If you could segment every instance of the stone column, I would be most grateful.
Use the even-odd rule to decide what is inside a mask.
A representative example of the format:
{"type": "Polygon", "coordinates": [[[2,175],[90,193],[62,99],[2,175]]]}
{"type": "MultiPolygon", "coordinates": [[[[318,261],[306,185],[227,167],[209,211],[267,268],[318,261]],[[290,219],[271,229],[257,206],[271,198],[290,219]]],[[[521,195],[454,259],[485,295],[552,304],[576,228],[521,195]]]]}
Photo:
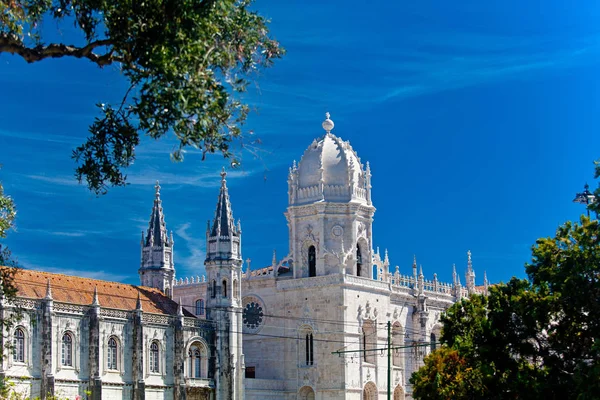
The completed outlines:
{"type": "Polygon", "coordinates": [[[141,306],[141,302],[138,296],[138,305],[136,309],[133,313],[132,351],[132,362],[133,400],[145,400],[145,384],[143,371],[144,359],[143,321],[142,320],[143,312],[141,306]]]}
{"type": "Polygon", "coordinates": [[[41,343],[40,347],[41,375],[41,383],[40,398],[44,400],[48,397],[54,397],[54,384],[53,367],[52,352],[53,332],[52,328],[53,316],[53,302],[50,289],[50,283],[48,282],[47,296],[42,300],[41,307],[41,343]]]}
{"type": "Polygon", "coordinates": [[[173,346],[174,352],[173,363],[174,386],[173,400],[186,400],[187,396],[186,390],[184,373],[185,353],[185,345],[183,332],[184,322],[183,312],[180,303],[179,307],[178,314],[173,320],[174,328],[174,336],[173,334],[174,341],[173,346]]]}
{"type": "Polygon", "coordinates": [[[97,296],[97,292],[95,291],[94,296],[94,300],[88,312],[89,326],[89,351],[88,355],[89,373],[89,390],[91,391],[90,400],[102,400],[102,382],[100,372],[101,368],[100,361],[100,307],[97,296]]]}

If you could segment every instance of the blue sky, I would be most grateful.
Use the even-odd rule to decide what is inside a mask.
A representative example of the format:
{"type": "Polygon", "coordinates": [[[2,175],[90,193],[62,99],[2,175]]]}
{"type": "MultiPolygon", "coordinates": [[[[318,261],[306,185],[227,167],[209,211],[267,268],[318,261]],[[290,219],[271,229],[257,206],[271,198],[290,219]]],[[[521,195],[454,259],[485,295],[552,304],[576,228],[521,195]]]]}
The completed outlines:
{"type": "MultiPolygon", "coordinates": [[[[363,161],[370,161],[373,174],[374,244],[389,251],[392,265],[409,274],[414,253],[429,279],[436,271],[440,280],[450,281],[453,262],[462,276],[470,248],[479,283],[485,270],[491,281],[506,281],[513,275],[524,276],[524,263],[530,260],[530,247],[538,237],[553,235],[558,224],[578,217],[584,210],[571,201],[587,180],[593,187],[593,160],[599,158],[600,6],[589,0],[572,7],[563,2],[481,1],[455,2],[393,2],[291,1],[257,0],[256,9],[272,20],[271,31],[289,53],[271,69],[261,73],[246,99],[257,109],[246,125],[264,141],[258,157],[245,153],[242,168],[227,176],[235,217],[242,219],[244,258],[252,258],[253,267],[269,265],[274,248],[279,256],[287,255],[287,228],[283,213],[287,205],[287,170],[316,136],[321,136],[324,113],[329,110],[336,125],[334,133],[351,143],[363,161]]],[[[97,103],[120,100],[125,83],[115,66],[101,70],[81,60],[51,60],[29,66],[17,57],[0,55],[0,179],[18,204],[17,230],[5,241],[25,267],[137,283],[140,231],[147,228],[156,178],[160,180],[168,229],[174,230],[177,276],[203,275],[205,226],[216,205],[222,159],[216,156],[204,162],[193,153],[177,165],[168,160],[174,142],[143,140],[136,163],[129,171],[130,187],[113,189],[98,199],[74,181],[70,151],[84,140],[97,103]]],[[[71,32],[61,31],[68,42],[71,32]]]]}

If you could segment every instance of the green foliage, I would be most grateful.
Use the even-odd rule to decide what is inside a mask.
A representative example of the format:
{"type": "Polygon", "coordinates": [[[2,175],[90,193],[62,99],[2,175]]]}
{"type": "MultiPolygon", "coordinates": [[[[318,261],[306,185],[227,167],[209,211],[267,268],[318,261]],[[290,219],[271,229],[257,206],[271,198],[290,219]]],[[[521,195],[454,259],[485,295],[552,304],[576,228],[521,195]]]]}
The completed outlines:
{"type": "Polygon", "coordinates": [[[433,352],[426,357],[424,361],[424,366],[412,375],[409,382],[414,386],[413,397],[417,399],[442,400],[449,400],[478,398],[483,390],[483,384],[480,370],[470,367],[466,359],[460,355],[458,351],[447,347],[443,347],[438,350],[433,352]]]}
{"type": "Polygon", "coordinates": [[[16,216],[16,208],[13,200],[9,195],[5,195],[3,187],[0,181],[0,238],[5,238],[9,229],[13,227],[14,220],[16,216]]]}
{"type": "Polygon", "coordinates": [[[84,180],[96,194],[105,193],[109,185],[126,185],[126,176],[122,170],[135,161],[135,149],[142,134],[157,139],[172,131],[179,143],[172,155],[173,160],[182,160],[185,148],[199,149],[203,154],[220,153],[227,157],[232,156],[232,143],[242,144],[242,127],[250,108],[241,101],[240,93],[244,92],[253,74],[266,67],[284,53],[278,42],[270,38],[266,20],[250,9],[252,0],[125,0],[116,2],[107,0],[12,0],[0,2],[0,51],[18,55],[32,63],[48,58],[67,57],[84,58],[101,66],[117,63],[129,86],[121,102],[114,104],[97,104],[100,114],[91,125],[89,139],[74,150],[73,157],[77,162],[76,176],[80,181],[84,180]],[[45,44],[41,26],[49,26],[72,23],[82,34],[85,40],[81,45],[67,45],[63,43],[45,44]]]}
{"type": "Polygon", "coordinates": [[[441,341],[446,347],[429,356],[432,361],[413,375],[415,399],[448,398],[452,397],[431,397],[428,393],[464,389],[464,384],[448,379],[435,380],[431,378],[454,368],[472,369],[477,378],[469,381],[470,389],[464,397],[458,396],[454,398],[493,399],[595,399],[600,391],[600,248],[598,241],[598,222],[582,216],[580,223],[569,222],[558,228],[555,238],[540,238],[532,249],[532,263],[525,265],[529,280],[512,279],[508,283],[491,286],[488,296],[475,295],[452,306],[442,318],[443,327],[441,341]]]}

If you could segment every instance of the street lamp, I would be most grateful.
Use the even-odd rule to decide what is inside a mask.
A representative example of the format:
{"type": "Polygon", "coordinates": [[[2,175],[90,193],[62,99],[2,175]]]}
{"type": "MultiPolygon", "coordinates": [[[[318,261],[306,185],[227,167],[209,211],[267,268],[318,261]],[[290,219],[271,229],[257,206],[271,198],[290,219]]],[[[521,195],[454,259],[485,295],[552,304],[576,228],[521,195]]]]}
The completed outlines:
{"type": "Polygon", "coordinates": [[[589,185],[586,183],[584,187],[584,191],[579,193],[576,193],[576,196],[573,201],[575,203],[585,204],[586,206],[587,211],[587,215],[589,218],[590,214],[588,206],[593,203],[595,202],[595,195],[591,192],[589,190],[589,185]]]}

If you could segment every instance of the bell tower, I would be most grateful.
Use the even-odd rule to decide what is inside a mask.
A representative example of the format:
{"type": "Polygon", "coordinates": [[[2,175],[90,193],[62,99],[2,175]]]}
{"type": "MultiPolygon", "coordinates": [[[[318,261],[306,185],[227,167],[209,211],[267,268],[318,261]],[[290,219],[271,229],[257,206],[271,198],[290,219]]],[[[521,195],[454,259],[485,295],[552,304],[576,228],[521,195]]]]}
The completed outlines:
{"type": "Polygon", "coordinates": [[[159,289],[169,297],[172,297],[172,290],[174,285],[175,273],[173,257],[173,233],[168,237],[160,195],[161,188],[157,180],[155,187],[155,197],[149,224],[149,226],[146,236],[142,230],[141,245],[141,266],[139,270],[140,282],[141,286],[153,287],[159,289]]]}
{"type": "Polygon", "coordinates": [[[373,277],[372,248],[372,225],[375,209],[371,200],[371,173],[369,164],[363,165],[360,159],[349,143],[331,133],[335,126],[328,112],[322,126],[326,133],[323,137],[314,140],[304,153],[299,164],[294,161],[288,176],[288,199],[289,205],[285,214],[288,222],[290,256],[293,260],[293,273],[295,278],[302,278],[342,273],[371,278],[373,277]]]}
{"type": "Polygon", "coordinates": [[[224,168],[221,174],[221,186],[213,223],[208,222],[206,237],[207,248],[205,264],[208,280],[207,318],[214,321],[217,327],[216,364],[215,376],[217,391],[216,400],[240,400],[244,398],[243,388],[244,366],[244,359],[242,348],[241,271],[242,262],[241,249],[241,226],[239,222],[235,225],[225,178],[226,174],[224,168]]]}

